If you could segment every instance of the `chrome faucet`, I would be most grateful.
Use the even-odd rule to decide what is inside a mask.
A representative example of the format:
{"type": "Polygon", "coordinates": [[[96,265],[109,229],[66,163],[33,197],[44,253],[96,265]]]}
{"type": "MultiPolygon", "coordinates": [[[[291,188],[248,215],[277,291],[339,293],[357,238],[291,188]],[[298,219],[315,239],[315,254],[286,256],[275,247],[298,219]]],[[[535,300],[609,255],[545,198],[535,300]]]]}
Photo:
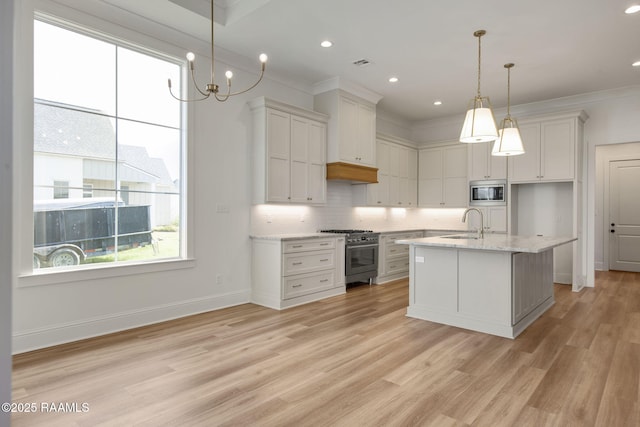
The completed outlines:
{"type": "Polygon", "coordinates": [[[475,211],[479,213],[480,217],[480,221],[481,221],[479,229],[477,230],[478,236],[481,240],[484,236],[484,220],[482,211],[476,208],[467,208],[463,214],[462,221],[463,223],[466,222],[467,216],[470,211],[475,211]]]}

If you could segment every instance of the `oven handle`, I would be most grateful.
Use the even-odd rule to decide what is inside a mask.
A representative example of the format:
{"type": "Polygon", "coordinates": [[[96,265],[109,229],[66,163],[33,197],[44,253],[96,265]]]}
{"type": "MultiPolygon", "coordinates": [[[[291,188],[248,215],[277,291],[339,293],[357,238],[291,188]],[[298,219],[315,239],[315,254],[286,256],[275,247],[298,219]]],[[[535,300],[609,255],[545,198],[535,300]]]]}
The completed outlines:
{"type": "Polygon", "coordinates": [[[380,245],[378,244],[368,244],[366,245],[355,245],[345,247],[348,249],[364,248],[377,247],[380,245]]]}

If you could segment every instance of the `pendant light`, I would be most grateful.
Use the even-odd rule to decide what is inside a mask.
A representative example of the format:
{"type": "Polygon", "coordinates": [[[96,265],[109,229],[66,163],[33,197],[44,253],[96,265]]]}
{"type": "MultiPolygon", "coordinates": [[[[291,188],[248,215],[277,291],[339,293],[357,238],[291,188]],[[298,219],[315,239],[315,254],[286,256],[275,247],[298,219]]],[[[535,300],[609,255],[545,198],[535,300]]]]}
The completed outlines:
{"type": "Polygon", "coordinates": [[[505,117],[502,121],[498,133],[498,138],[495,142],[492,151],[492,156],[511,156],[523,154],[525,153],[521,137],[516,119],[512,118],[510,114],[510,71],[514,66],[513,62],[504,65],[508,72],[507,99],[507,113],[505,117]]]}
{"type": "Polygon", "coordinates": [[[478,38],[478,71],[477,94],[470,102],[469,111],[468,109],[460,136],[460,141],[464,143],[476,143],[494,141],[498,136],[496,125],[489,98],[481,96],[480,89],[481,61],[481,37],[486,34],[486,30],[478,30],[472,34],[478,38]]]}
{"type": "Polygon", "coordinates": [[[263,53],[258,57],[261,64],[261,71],[258,80],[251,86],[243,90],[231,93],[231,81],[234,74],[230,71],[226,71],[225,75],[227,86],[227,91],[223,94],[219,94],[219,86],[214,81],[214,0],[210,1],[210,13],[211,25],[210,29],[211,41],[211,57],[210,82],[206,84],[205,88],[201,89],[198,85],[195,79],[194,63],[195,59],[195,55],[191,52],[186,55],[189,65],[191,78],[196,89],[202,97],[191,99],[183,99],[173,94],[172,89],[171,79],[168,79],[168,86],[171,96],[177,100],[183,102],[199,101],[207,99],[213,94],[214,98],[219,101],[224,102],[232,96],[238,95],[249,91],[259,84],[264,75],[267,59],[267,55],[263,53]]]}

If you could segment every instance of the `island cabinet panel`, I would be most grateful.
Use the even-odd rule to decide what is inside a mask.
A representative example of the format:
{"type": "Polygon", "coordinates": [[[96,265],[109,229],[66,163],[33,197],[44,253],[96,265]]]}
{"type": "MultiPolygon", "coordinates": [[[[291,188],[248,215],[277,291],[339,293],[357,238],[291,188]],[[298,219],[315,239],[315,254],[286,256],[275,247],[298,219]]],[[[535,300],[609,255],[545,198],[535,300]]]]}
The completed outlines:
{"type": "Polygon", "coordinates": [[[544,238],[492,235],[478,241],[461,239],[456,243],[437,237],[404,240],[399,242],[410,245],[410,263],[409,304],[407,316],[509,338],[515,338],[554,304],[553,285],[553,248],[575,240],[567,238],[544,238]]]}
{"type": "Polygon", "coordinates": [[[416,247],[413,256],[415,267],[413,273],[414,281],[421,285],[411,287],[410,300],[410,308],[413,306],[420,307],[443,314],[456,313],[458,308],[458,293],[457,289],[458,263],[457,251],[436,248],[416,247]]]}
{"type": "Polygon", "coordinates": [[[553,263],[553,251],[549,250],[541,254],[517,253],[513,254],[513,304],[512,321],[514,325],[523,319],[530,312],[553,296],[553,276],[551,267],[553,263]]]}
{"type": "Polygon", "coordinates": [[[511,253],[505,252],[477,251],[470,251],[458,250],[459,265],[464,267],[459,270],[458,284],[459,292],[459,314],[487,321],[493,321],[509,325],[511,321],[511,253]]]}

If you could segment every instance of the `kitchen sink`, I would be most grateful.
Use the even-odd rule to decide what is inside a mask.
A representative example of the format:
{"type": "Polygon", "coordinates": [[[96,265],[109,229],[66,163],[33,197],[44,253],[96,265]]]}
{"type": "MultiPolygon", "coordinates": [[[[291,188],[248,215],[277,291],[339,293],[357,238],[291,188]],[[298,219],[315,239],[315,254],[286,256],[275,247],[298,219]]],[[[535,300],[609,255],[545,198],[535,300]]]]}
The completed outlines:
{"type": "Polygon", "coordinates": [[[461,234],[457,234],[459,235],[451,235],[441,236],[439,237],[450,239],[466,239],[477,240],[479,239],[477,235],[461,234]]]}

